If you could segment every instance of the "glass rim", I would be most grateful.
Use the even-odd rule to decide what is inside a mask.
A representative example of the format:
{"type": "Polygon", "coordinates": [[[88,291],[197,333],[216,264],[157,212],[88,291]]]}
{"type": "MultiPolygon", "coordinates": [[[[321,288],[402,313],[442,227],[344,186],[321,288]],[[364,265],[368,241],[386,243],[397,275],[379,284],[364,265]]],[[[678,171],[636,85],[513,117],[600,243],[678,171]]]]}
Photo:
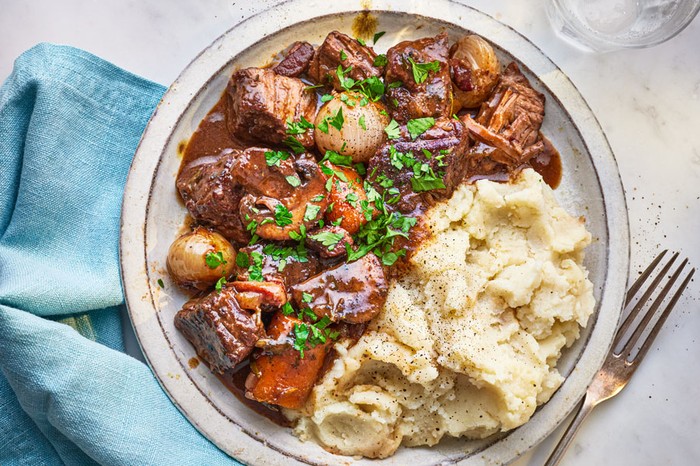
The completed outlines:
{"type": "Polygon", "coordinates": [[[554,6],[558,15],[565,24],[574,31],[580,34],[581,39],[584,45],[602,45],[606,46],[612,50],[619,49],[630,49],[634,48],[638,49],[652,47],[672,39],[678,35],[690,25],[700,11],[700,0],[695,0],[694,4],[682,20],[678,23],[676,28],[669,33],[651,41],[641,43],[647,36],[643,36],[635,42],[616,40],[614,38],[606,39],[600,39],[594,36],[581,33],[586,32],[575,24],[568,15],[564,14],[564,10],[562,6],[562,0],[550,0],[550,4],[554,6]]]}

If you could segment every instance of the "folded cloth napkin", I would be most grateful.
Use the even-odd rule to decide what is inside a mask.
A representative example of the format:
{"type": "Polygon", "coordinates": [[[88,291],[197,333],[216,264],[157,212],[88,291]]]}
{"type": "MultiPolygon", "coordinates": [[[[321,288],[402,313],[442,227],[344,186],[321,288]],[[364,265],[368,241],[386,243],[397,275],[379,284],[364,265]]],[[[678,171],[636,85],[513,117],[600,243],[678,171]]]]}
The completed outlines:
{"type": "Polygon", "coordinates": [[[130,163],[143,130],[165,89],[122,70],[86,52],[63,46],[41,44],[24,53],[15,63],[15,69],[0,91],[0,464],[108,464],[113,465],[238,464],[201,436],[171,403],[146,365],[124,354],[119,314],[123,299],[119,276],[118,239],[122,193],[130,163]]]}

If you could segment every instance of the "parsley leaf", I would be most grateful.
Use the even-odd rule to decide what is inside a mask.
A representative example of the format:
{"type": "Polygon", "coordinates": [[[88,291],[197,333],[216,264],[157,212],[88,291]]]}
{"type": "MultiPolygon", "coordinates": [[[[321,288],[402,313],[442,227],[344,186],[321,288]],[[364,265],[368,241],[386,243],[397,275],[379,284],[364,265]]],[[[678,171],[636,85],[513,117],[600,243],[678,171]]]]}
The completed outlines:
{"type": "Polygon", "coordinates": [[[302,302],[307,303],[311,303],[313,300],[313,296],[310,294],[306,292],[302,292],[302,302]]]}
{"type": "Polygon", "coordinates": [[[312,123],[305,119],[306,118],[302,115],[299,122],[294,122],[290,119],[287,119],[286,124],[287,128],[285,133],[291,135],[296,135],[305,133],[309,129],[313,128],[314,126],[312,123]]]}
{"type": "Polygon", "coordinates": [[[366,42],[362,39],[360,38],[356,38],[357,42],[361,44],[362,46],[366,46],[366,42]]]}
{"type": "Polygon", "coordinates": [[[391,83],[386,86],[391,89],[392,88],[397,88],[403,85],[403,82],[401,81],[395,81],[391,83]]]}
{"type": "Polygon", "coordinates": [[[335,97],[331,94],[324,94],[321,98],[321,102],[327,102],[333,99],[335,97]]]}
{"type": "Polygon", "coordinates": [[[376,44],[379,39],[385,34],[385,31],[381,31],[374,34],[373,41],[373,43],[376,44]]]}
{"type": "Polygon", "coordinates": [[[425,164],[415,164],[413,167],[414,175],[411,179],[411,184],[414,192],[419,192],[437,189],[443,189],[446,187],[441,177],[437,176],[429,165],[424,163],[425,164]]]}
{"type": "Polygon", "coordinates": [[[373,64],[373,66],[380,67],[387,65],[388,61],[386,55],[382,54],[380,54],[375,57],[373,64]]]}
{"type": "Polygon", "coordinates": [[[308,204],[306,207],[305,213],[303,219],[304,222],[307,222],[312,221],[316,219],[320,210],[320,206],[312,204],[308,204]]]}
{"type": "Polygon", "coordinates": [[[352,165],[352,156],[348,156],[342,155],[330,150],[327,150],[324,157],[320,163],[322,163],[327,160],[335,165],[342,166],[348,166],[348,167],[352,165]]]}
{"type": "Polygon", "coordinates": [[[388,139],[396,139],[400,137],[400,130],[398,122],[395,121],[397,120],[392,119],[388,126],[384,128],[384,130],[387,135],[388,139]]]}
{"type": "Polygon", "coordinates": [[[432,117],[426,117],[424,118],[412,119],[407,122],[407,128],[412,139],[414,140],[426,131],[432,127],[435,123],[435,119],[432,117]]]}
{"type": "Polygon", "coordinates": [[[327,247],[331,250],[333,250],[343,237],[343,234],[330,232],[328,231],[324,231],[314,235],[310,235],[310,238],[320,242],[323,246],[327,247]]]}
{"type": "Polygon", "coordinates": [[[286,302],[282,307],[281,310],[283,314],[287,316],[293,314],[294,312],[294,310],[290,302],[286,302]]]}
{"type": "Polygon", "coordinates": [[[341,50],[340,53],[340,60],[343,61],[347,60],[347,55],[344,50],[341,50]]]}
{"type": "Polygon", "coordinates": [[[275,206],[275,210],[274,214],[275,222],[277,226],[282,227],[292,224],[292,215],[290,211],[284,205],[280,203],[275,206]]]}
{"type": "Polygon", "coordinates": [[[365,114],[361,115],[358,121],[359,125],[362,129],[366,131],[367,129],[365,121],[365,114]]]}
{"type": "Polygon", "coordinates": [[[295,339],[294,338],[293,348],[300,352],[300,356],[303,360],[304,356],[304,352],[309,335],[309,328],[307,324],[303,323],[299,324],[294,324],[293,328],[295,339]]]}
{"type": "Polygon", "coordinates": [[[264,155],[265,155],[266,163],[269,166],[280,166],[281,161],[287,160],[291,154],[285,151],[266,151],[264,155]]]}
{"type": "Polygon", "coordinates": [[[158,284],[161,288],[165,288],[163,280],[159,278],[157,281],[158,284]]]}
{"type": "Polygon", "coordinates": [[[223,276],[216,282],[215,286],[215,290],[220,293],[222,291],[223,285],[227,283],[226,277],[224,276],[223,276]]]}
{"type": "Polygon", "coordinates": [[[211,269],[215,269],[220,266],[227,264],[227,261],[224,259],[222,250],[214,253],[208,252],[205,257],[205,262],[207,266],[211,269]]]}
{"type": "Polygon", "coordinates": [[[293,150],[295,154],[299,154],[304,153],[306,149],[296,137],[290,135],[282,142],[286,145],[291,149],[293,150]]]}
{"type": "Polygon", "coordinates": [[[323,87],[325,86],[322,84],[318,84],[316,85],[307,86],[302,90],[307,91],[312,90],[323,87]]]}
{"type": "Polygon", "coordinates": [[[436,72],[440,70],[440,62],[437,60],[431,62],[425,63],[416,63],[411,57],[407,57],[407,59],[411,65],[414,81],[418,84],[425,82],[427,78],[430,71],[436,72]]]}
{"type": "Polygon", "coordinates": [[[249,267],[250,263],[250,259],[247,253],[243,252],[239,252],[236,257],[236,265],[242,268],[243,268],[247,269],[249,267]]]}
{"type": "Polygon", "coordinates": [[[329,124],[334,127],[339,131],[341,130],[344,123],[344,119],[342,111],[342,107],[341,106],[336,114],[336,115],[330,118],[327,118],[328,124],[329,124]]]}
{"type": "Polygon", "coordinates": [[[297,175],[290,175],[285,177],[286,181],[293,187],[297,187],[301,185],[301,181],[297,175]]]}
{"type": "Polygon", "coordinates": [[[263,255],[257,252],[253,251],[250,255],[252,262],[248,268],[249,279],[252,281],[256,281],[260,282],[264,281],[262,273],[263,255]]]}

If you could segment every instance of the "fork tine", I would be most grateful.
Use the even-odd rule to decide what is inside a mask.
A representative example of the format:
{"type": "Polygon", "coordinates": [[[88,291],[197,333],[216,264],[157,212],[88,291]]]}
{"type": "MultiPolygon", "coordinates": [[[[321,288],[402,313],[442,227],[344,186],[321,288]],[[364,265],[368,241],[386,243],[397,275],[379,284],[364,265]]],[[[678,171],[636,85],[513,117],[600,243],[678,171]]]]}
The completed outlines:
{"type": "MultiPolygon", "coordinates": [[[[641,335],[648,326],[651,320],[673,286],[677,281],[681,273],[688,262],[688,259],[685,259],[676,270],[668,282],[656,298],[644,317],[628,340],[621,352],[621,354],[628,358],[641,335]]],[[[671,302],[664,311],[659,321],[665,320],[664,316],[669,314],[675,302],[671,302]]],[[[650,342],[648,338],[645,344],[650,342]]],[[[639,360],[638,356],[635,360],[639,360]]]]}
{"type": "MultiPolygon", "coordinates": [[[[677,251],[669,261],[655,277],[652,282],[645,290],[643,294],[618,330],[614,341],[613,348],[617,347],[621,342],[627,331],[637,317],[647,301],[660,282],[667,273],[679,255],[677,251]]],[[[627,293],[627,298],[625,306],[629,305],[632,299],[639,289],[646,281],[668,250],[664,250],[649,266],[635,282],[627,293]]]]}
{"type": "Polygon", "coordinates": [[[683,282],[674,295],[666,308],[661,315],[641,347],[634,361],[640,361],[646,354],[667,318],[690,281],[696,270],[693,268],[683,282]]]}
{"type": "Polygon", "coordinates": [[[667,249],[661,252],[649,265],[628,290],[626,296],[625,306],[629,305],[633,297],[638,291],[648,277],[668,251],[667,249]]]}

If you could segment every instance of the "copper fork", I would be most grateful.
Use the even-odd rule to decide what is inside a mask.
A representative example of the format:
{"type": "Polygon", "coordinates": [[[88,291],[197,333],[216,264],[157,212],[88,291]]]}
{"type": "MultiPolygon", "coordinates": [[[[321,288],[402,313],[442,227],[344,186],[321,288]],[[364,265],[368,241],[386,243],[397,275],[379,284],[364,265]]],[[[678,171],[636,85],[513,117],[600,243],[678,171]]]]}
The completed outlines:
{"type": "MultiPolygon", "coordinates": [[[[675,253],[654,277],[651,282],[645,289],[618,330],[612,347],[599,372],[597,373],[579,405],[573,420],[547,460],[544,466],[554,466],[558,465],[583,421],[596,405],[616,395],[626,386],[639,364],[646,354],[656,336],[693,276],[696,269],[692,268],[663,309],[659,309],[688,264],[687,258],[678,266],[662,288],[660,284],[667,275],[673,264],[678,259],[679,253],[675,253]],[[657,289],[661,290],[644,315],[632,331],[632,326],[648,303],[652,295],[657,289]],[[631,332],[629,338],[623,339],[631,332]],[[659,315],[654,324],[654,318],[659,315]],[[646,332],[646,337],[641,339],[646,332]]],[[[651,276],[669,250],[663,250],[653,261],[629,289],[626,296],[625,309],[632,303],[644,284],[651,276]]]]}

